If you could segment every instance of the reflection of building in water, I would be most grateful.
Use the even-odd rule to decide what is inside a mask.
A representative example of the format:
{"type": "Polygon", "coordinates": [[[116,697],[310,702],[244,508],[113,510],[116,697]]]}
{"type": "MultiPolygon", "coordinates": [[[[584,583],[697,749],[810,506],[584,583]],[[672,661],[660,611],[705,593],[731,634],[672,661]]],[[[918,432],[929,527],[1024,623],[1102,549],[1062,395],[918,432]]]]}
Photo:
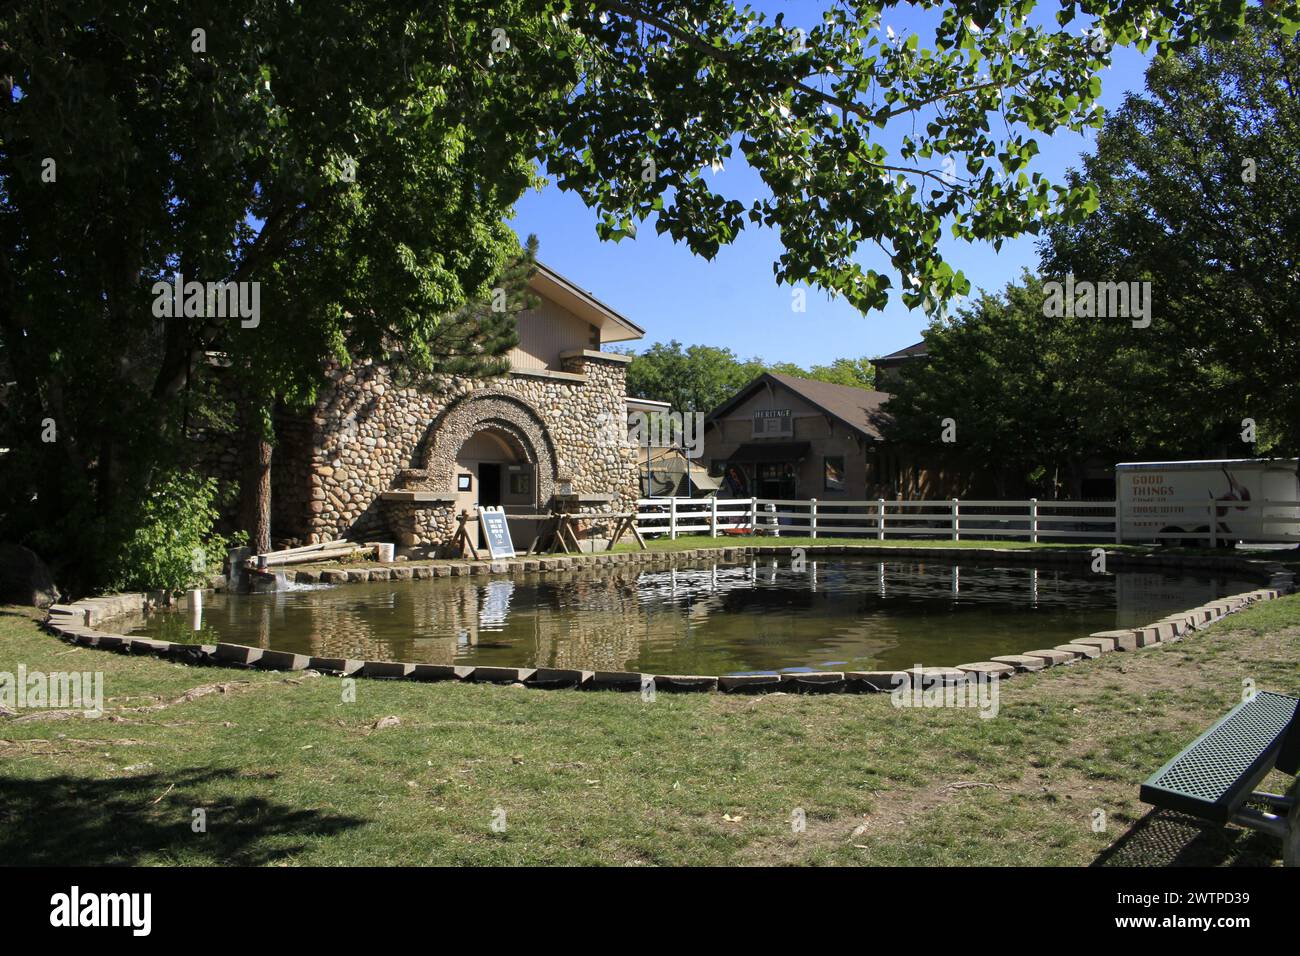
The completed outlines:
{"type": "Polygon", "coordinates": [[[1109,626],[1131,626],[1250,586],[1214,577],[1178,577],[1130,572],[1104,576],[1063,569],[962,563],[934,560],[792,562],[790,555],[743,564],[598,568],[510,579],[478,577],[367,584],[243,596],[211,595],[202,639],[243,643],[329,657],[381,660],[614,670],[703,668],[706,673],[840,663],[915,664],[920,648],[945,660],[972,659],[963,642],[975,639],[1004,651],[1000,635],[1023,626],[1080,633],[1109,626]]]}
{"type": "MultiPolygon", "coordinates": [[[[487,664],[622,669],[636,660],[647,634],[647,616],[640,607],[636,582],[639,571],[628,569],[596,569],[567,574],[523,579],[440,579],[421,586],[373,583],[245,596],[214,595],[208,605],[208,621],[221,623],[219,638],[320,656],[441,663],[475,662],[487,664]]],[[[668,624],[667,614],[655,623],[668,624]]]]}
{"type": "Polygon", "coordinates": [[[479,626],[484,629],[502,629],[505,625],[510,611],[510,600],[515,588],[514,582],[509,580],[490,581],[481,589],[482,597],[482,609],[479,616],[479,626]]]}
{"type": "Polygon", "coordinates": [[[622,670],[631,666],[640,656],[643,641],[647,639],[649,620],[638,599],[637,570],[618,569],[611,573],[582,572],[548,579],[538,586],[539,598],[552,613],[531,615],[535,666],[607,670],[622,670]]]}

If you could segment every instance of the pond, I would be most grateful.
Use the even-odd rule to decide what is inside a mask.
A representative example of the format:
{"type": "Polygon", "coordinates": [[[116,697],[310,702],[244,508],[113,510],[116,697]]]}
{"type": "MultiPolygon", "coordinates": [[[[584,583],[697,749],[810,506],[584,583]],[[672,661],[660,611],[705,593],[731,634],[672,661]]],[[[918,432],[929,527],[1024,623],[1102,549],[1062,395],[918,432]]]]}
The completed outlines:
{"type": "Polygon", "coordinates": [[[1094,631],[1147,624],[1162,616],[1258,586],[1246,579],[1214,574],[1171,574],[1122,571],[1112,574],[975,560],[830,558],[795,569],[789,560],[741,563],[701,562],[666,570],[617,566],[512,578],[466,577],[326,586],[312,584],[266,594],[209,595],[198,631],[187,611],[157,613],[135,621],[129,633],[196,643],[232,642],[320,656],[430,663],[555,667],[715,675],[808,669],[869,670],[952,665],[1061,644],[1094,631]]]}

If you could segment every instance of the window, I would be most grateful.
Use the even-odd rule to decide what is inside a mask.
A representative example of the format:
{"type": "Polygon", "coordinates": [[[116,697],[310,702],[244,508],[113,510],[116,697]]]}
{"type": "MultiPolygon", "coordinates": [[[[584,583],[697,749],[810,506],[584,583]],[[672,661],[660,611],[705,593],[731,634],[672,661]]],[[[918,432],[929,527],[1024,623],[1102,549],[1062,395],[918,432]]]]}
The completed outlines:
{"type": "Polygon", "coordinates": [[[844,474],[844,458],[840,456],[825,456],[824,461],[824,491],[843,491],[845,487],[844,474]]]}
{"type": "Polygon", "coordinates": [[[526,496],[531,494],[531,474],[527,472],[511,472],[509,475],[509,492],[511,495],[526,496]]]}

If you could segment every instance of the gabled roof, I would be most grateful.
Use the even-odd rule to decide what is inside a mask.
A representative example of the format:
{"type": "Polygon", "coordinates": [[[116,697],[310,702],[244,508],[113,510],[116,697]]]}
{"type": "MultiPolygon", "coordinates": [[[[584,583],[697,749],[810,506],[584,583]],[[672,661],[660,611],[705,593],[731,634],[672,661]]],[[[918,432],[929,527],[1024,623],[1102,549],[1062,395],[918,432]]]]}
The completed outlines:
{"type": "Polygon", "coordinates": [[[600,329],[602,342],[634,341],[644,337],[645,330],[541,262],[536,262],[537,269],[530,282],[530,287],[539,294],[545,296],[579,317],[600,329]]]}
{"type": "Polygon", "coordinates": [[[712,421],[727,414],[765,385],[774,384],[787,389],[819,408],[828,415],[872,441],[884,440],[881,428],[888,420],[888,416],[880,409],[892,397],[889,393],[769,372],[755,378],[732,397],[709,413],[707,420],[712,421]]]}
{"type": "Polygon", "coordinates": [[[896,365],[909,359],[924,358],[928,356],[928,347],[925,340],[873,360],[873,364],[879,366],[883,365],[887,367],[896,365]]]}

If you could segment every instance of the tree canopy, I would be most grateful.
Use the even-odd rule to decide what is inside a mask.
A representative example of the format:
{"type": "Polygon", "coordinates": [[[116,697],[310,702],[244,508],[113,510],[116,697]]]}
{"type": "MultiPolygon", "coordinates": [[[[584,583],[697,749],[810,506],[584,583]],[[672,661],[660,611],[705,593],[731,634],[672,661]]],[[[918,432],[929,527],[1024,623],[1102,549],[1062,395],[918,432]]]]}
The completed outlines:
{"type": "Polygon", "coordinates": [[[675,411],[708,412],[732,396],[757,376],[765,372],[774,372],[869,389],[874,386],[875,371],[869,359],[838,358],[828,365],[815,365],[807,369],[788,362],[768,363],[757,357],[743,359],[727,348],[699,345],[684,347],[678,340],[667,343],[656,343],[642,353],[634,354],[627,372],[627,389],[630,396],[669,402],[675,411]]]}
{"type": "Polygon", "coordinates": [[[1084,461],[1295,454],[1300,448],[1300,346],[1290,293],[1300,254],[1300,100],[1293,81],[1300,62],[1300,39],[1252,15],[1248,30],[1231,44],[1192,48],[1150,64],[1144,93],[1131,95],[1107,118],[1096,145],[1072,180],[1095,190],[1100,206],[1079,223],[1053,222],[1041,246],[1041,277],[1028,274],[999,293],[984,294],[948,322],[937,322],[926,334],[929,359],[909,365],[892,389],[893,438],[990,470],[1002,484],[1077,494],[1084,461]],[[1045,282],[1150,283],[1150,311],[1143,320],[1052,310],[1045,282]],[[940,423],[947,417],[956,422],[956,442],[944,443],[940,423]]]}
{"type": "MultiPolygon", "coordinates": [[[[907,305],[938,301],[968,286],[938,255],[940,234],[997,241],[1057,218],[1074,222],[1096,204],[1088,185],[1054,184],[1030,169],[1036,135],[1099,124],[1100,76],[1116,43],[1169,53],[1233,35],[1244,21],[1245,0],[1074,0],[1039,9],[1033,0],[843,0],[810,25],[768,18],[726,0],[448,0],[433,6],[413,0],[287,3],[276,0],[175,0],[127,5],[116,0],[52,0],[0,10],[0,364],[10,388],[1,430],[5,535],[51,534],[45,548],[70,559],[140,513],[164,470],[185,467],[185,417],[220,354],[241,382],[244,429],[264,429],[275,402],[309,403],[328,363],[400,356],[416,369],[439,370],[448,321],[489,296],[520,246],[506,223],[515,200],[537,180],[537,164],[599,212],[602,236],[624,238],[645,220],[708,257],[749,223],[778,230],[784,251],[772,267],[779,281],[813,283],[870,310],[886,304],[895,274],[907,305]],[[161,318],[152,309],[157,282],[259,282],[261,316],[251,324],[205,313],[161,318]],[[771,192],[758,198],[721,195],[700,171],[740,153],[771,192]],[[928,15],[922,33],[895,34],[881,18],[902,5],[928,15]],[[888,268],[864,267],[860,254],[880,249],[888,268]]],[[[473,354],[501,349],[509,333],[489,328],[481,341],[457,336],[473,354]]],[[[1259,16],[1294,32],[1296,4],[1275,3],[1259,16]]]]}
{"type": "MultiPolygon", "coordinates": [[[[1098,193],[1100,208],[1077,225],[1054,224],[1042,249],[1045,274],[1148,279],[1153,283],[1152,329],[1131,334],[1136,347],[1154,330],[1150,350],[1173,346],[1186,368],[1215,365],[1233,371],[1234,387],[1210,413],[1221,429],[1238,432],[1247,417],[1258,422],[1256,446],[1233,442],[1234,455],[1299,453],[1300,444],[1300,342],[1294,297],[1300,264],[1300,38],[1268,27],[1261,17],[1252,17],[1252,28],[1231,44],[1200,47],[1151,64],[1144,93],[1131,95],[1109,118],[1080,174],[1098,193]]],[[[1169,380],[1172,402],[1183,388],[1169,380]]]]}
{"type": "Polygon", "coordinates": [[[1046,315],[1044,281],[1028,273],[998,293],[983,293],[946,323],[936,323],[926,334],[928,359],[907,364],[889,387],[893,396],[885,408],[893,420],[887,433],[891,440],[922,447],[973,475],[983,475],[1001,495],[1033,491],[1068,497],[1080,495],[1085,466],[1094,457],[1110,464],[1122,460],[1200,457],[1215,448],[1223,449],[1237,432],[1221,413],[1237,382],[1223,367],[1206,363],[1168,327],[1135,330],[1129,319],[1046,315]],[[955,426],[945,436],[947,419],[955,426]]]}

